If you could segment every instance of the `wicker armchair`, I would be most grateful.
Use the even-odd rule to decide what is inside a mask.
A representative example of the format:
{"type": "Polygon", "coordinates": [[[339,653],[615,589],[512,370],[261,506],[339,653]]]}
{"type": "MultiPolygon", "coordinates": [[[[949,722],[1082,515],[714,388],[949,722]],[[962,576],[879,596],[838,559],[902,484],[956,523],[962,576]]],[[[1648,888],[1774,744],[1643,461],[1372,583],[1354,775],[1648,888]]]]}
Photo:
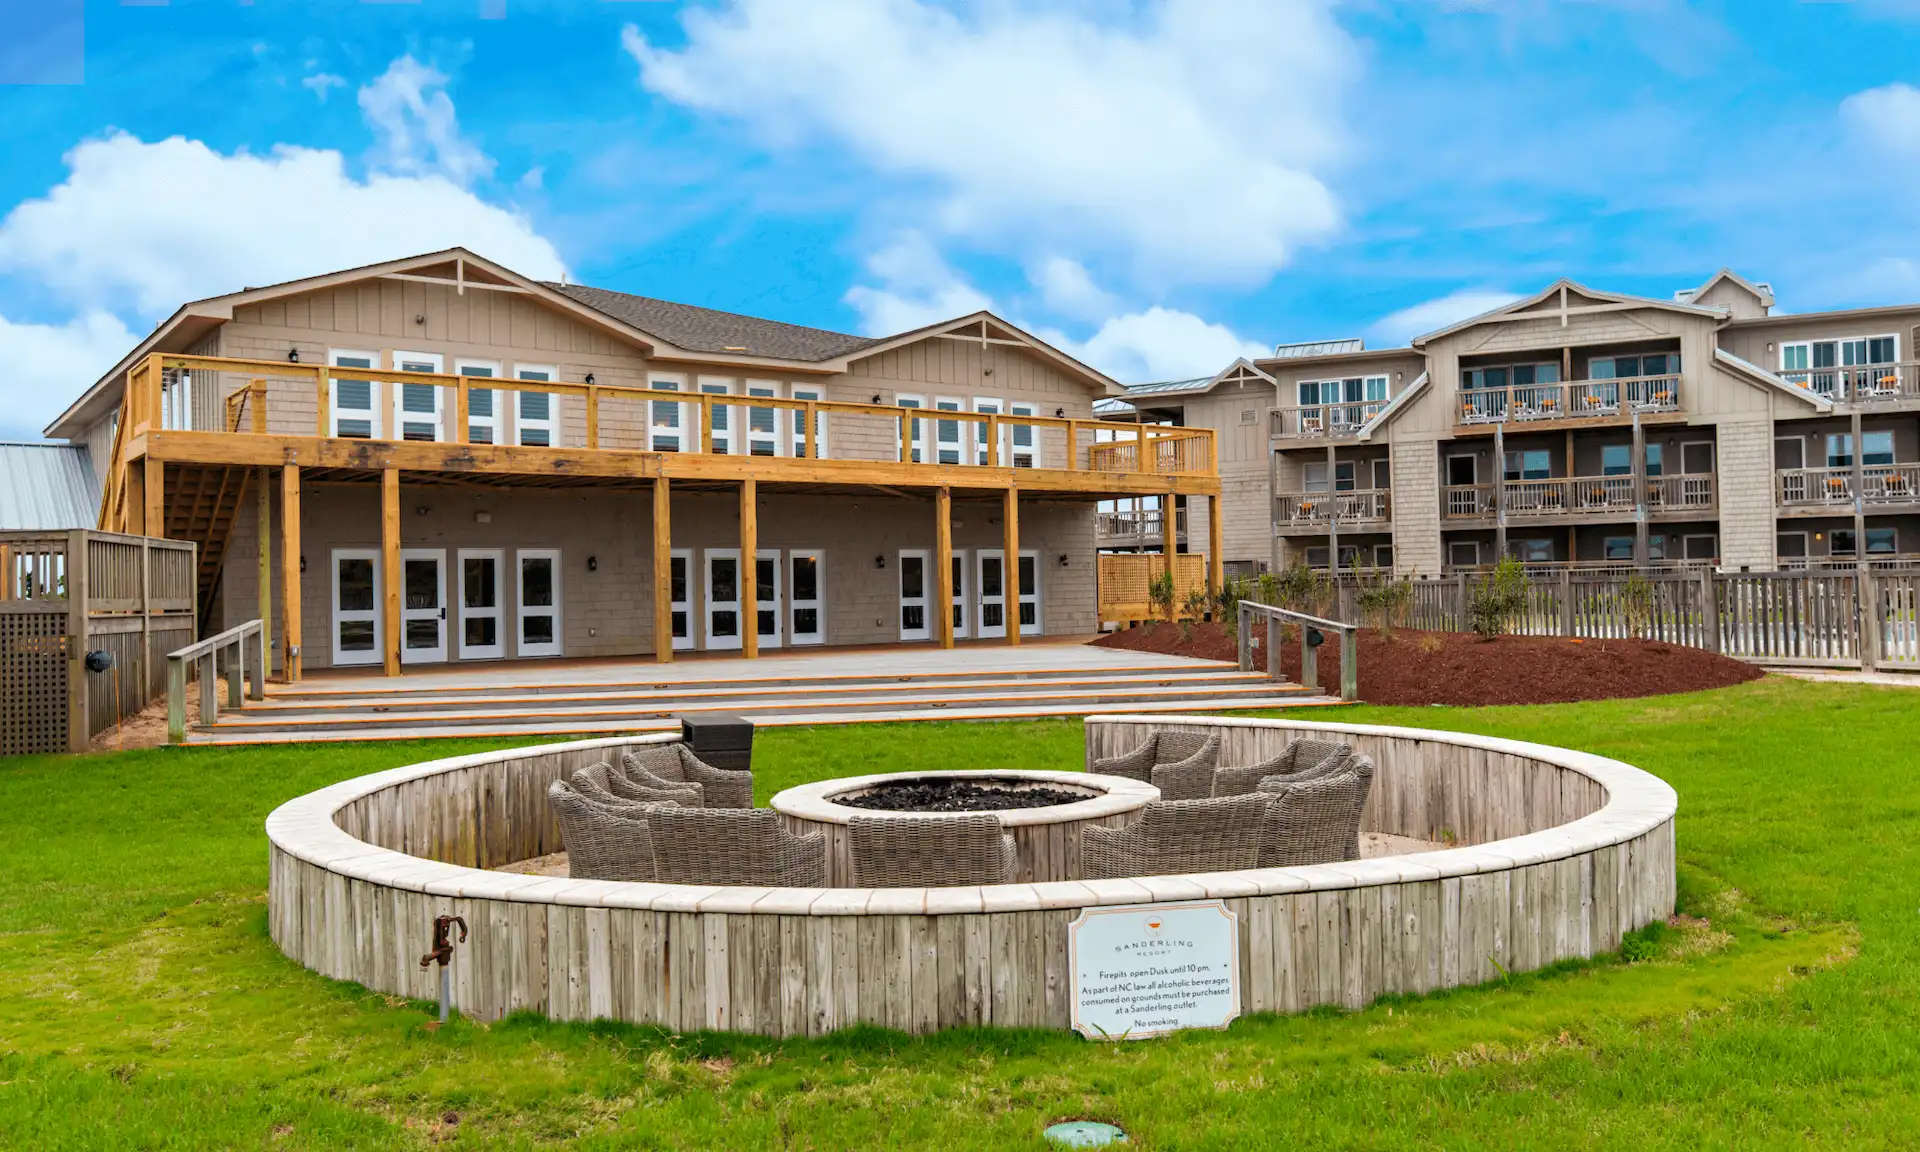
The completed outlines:
{"type": "Polygon", "coordinates": [[[663,883],[789,887],[822,887],[826,881],[825,838],[821,831],[795,835],[782,825],[780,816],[771,809],[686,808],[674,807],[650,815],[656,878],[663,883]]]}
{"type": "Polygon", "coordinates": [[[1271,777],[1261,783],[1259,795],[1270,797],[1272,802],[1260,840],[1260,867],[1271,867],[1331,863],[1359,858],[1359,825],[1375,767],[1371,758],[1356,755],[1336,770],[1307,780],[1271,777]]]}
{"type": "Polygon", "coordinates": [[[1092,772],[1121,776],[1153,783],[1153,770],[1159,766],[1183,765],[1197,757],[1204,758],[1209,770],[1217,763],[1221,739],[1218,734],[1165,731],[1153,733],[1141,747],[1117,756],[1093,760],[1092,772]]]}
{"type": "Polygon", "coordinates": [[[1014,839],[1003,832],[1000,818],[990,812],[951,817],[852,817],[847,825],[854,887],[937,887],[1010,883],[1014,880],[1017,857],[1014,839]]]}
{"type": "Polygon", "coordinates": [[[658,812],[676,806],[670,803],[644,805],[621,802],[618,806],[598,804],[565,780],[554,780],[548,787],[548,803],[559,823],[571,878],[629,881],[652,881],[656,874],[648,819],[658,812]]]}
{"type": "Polygon", "coordinates": [[[1215,797],[1249,794],[1257,790],[1261,781],[1272,776],[1294,777],[1304,773],[1318,772],[1324,766],[1352,755],[1352,745],[1322,740],[1304,738],[1290,742],[1279,754],[1251,765],[1219,768],[1213,773],[1210,794],[1215,797]]]}
{"type": "Polygon", "coordinates": [[[1260,855],[1262,829],[1267,819],[1268,797],[1258,794],[1236,797],[1147,803],[1139,820],[1122,828],[1089,826],[1082,829],[1082,879],[1101,879],[1134,876],[1226,871],[1256,867],[1260,855]]]}
{"type": "Polygon", "coordinates": [[[667,782],[691,782],[703,785],[706,805],[711,808],[753,808],[753,782],[751,771],[716,768],[698,759],[684,743],[641,746],[622,755],[622,764],[630,771],[638,767],[667,782]]]}
{"type": "Polygon", "coordinates": [[[674,801],[686,807],[706,807],[704,785],[691,782],[673,782],[660,779],[637,765],[609,770],[606,780],[607,788],[616,796],[642,802],[674,801]]]}

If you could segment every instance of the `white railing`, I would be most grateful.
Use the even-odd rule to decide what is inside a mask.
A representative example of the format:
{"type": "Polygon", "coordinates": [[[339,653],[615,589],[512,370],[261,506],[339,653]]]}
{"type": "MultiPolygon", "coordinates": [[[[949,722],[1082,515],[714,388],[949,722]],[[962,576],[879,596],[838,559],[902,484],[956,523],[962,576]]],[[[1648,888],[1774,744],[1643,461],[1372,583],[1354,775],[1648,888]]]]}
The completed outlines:
{"type": "Polygon", "coordinates": [[[1872,365],[1837,367],[1779,372],[1780,376],[1788,382],[1832,400],[1864,404],[1881,403],[1920,398],[1920,362],[1910,361],[1872,365]]]}
{"type": "Polygon", "coordinates": [[[1269,410],[1270,434],[1275,437],[1330,438],[1354,437],[1363,426],[1386,408],[1387,400],[1374,400],[1320,405],[1282,407],[1269,410]]]}
{"type": "Polygon", "coordinates": [[[1339,492],[1283,493],[1275,497],[1276,523],[1287,525],[1322,524],[1337,520],[1342,523],[1385,522],[1391,515],[1390,491],[1385,488],[1339,492]]]}
{"type": "MultiPolygon", "coordinates": [[[[1852,467],[1784,469],[1776,472],[1776,503],[1781,506],[1823,506],[1852,507],[1855,497],[1855,477],[1852,467]]],[[[1859,481],[1861,502],[1869,504],[1908,502],[1920,499],[1920,464],[1863,465],[1859,481]]]]}
{"type": "Polygon", "coordinates": [[[1650,413],[1679,411],[1680,405],[1680,376],[1672,375],[1461,390],[1458,423],[1475,424],[1617,417],[1635,412],[1650,413]]]}
{"type": "MultiPolygon", "coordinates": [[[[1631,475],[1510,481],[1503,483],[1505,510],[1510,518],[1552,517],[1573,514],[1615,514],[1634,511],[1637,504],[1631,475]]],[[[1716,479],[1713,473],[1647,477],[1646,504],[1650,511],[1681,509],[1711,510],[1717,505],[1716,479]]],[[[1443,489],[1443,514],[1450,518],[1483,518],[1499,512],[1493,484],[1449,486],[1443,489]]]]}
{"type": "Polygon", "coordinates": [[[215,687],[223,653],[228,677],[227,707],[237,710],[244,708],[241,679],[246,678],[246,699],[263,700],[266,669],[265,631],[261,620],[256,619],[168,654],[168,742],[182,745],[186,738],[186,695],[189,663],[196,667],[200,690],[201,725],[211,725],[217,718],[220,705],[215,687]]]}

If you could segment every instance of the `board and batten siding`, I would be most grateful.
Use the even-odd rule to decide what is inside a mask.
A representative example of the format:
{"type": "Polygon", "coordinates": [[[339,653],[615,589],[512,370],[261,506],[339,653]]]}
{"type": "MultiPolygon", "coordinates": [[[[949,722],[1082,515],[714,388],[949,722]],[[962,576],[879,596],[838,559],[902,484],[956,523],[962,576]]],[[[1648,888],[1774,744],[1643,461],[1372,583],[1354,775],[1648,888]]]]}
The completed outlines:
{"type": "Polygon", "coordinates": [[[1381,995],[1426,993],[1615,950],[1624,935],[1673,911],[1675,793],[1660,780],[1620,762],[1563,749],[1466,734],[1299,721],[1115,716],[1087,720],[1089,758],[1133,747],[1155,729],[1221,732],[1225,763],[1248,762],[1302,736],[1348,739],[1379,764],[1363,828],[1463,844],[1447,851],[1321,866],[1179,876],[941,889],[791,889],[721,888],[543,878],[484,870],[563,847],[543,795],[548,782],[577,767],[668,736],[596,740],[454,757],[347,781],[286,803],[270,816],[270,935],[287,956],[323,975],[425,1000],[436,995],[436,974],[418,968],[436,914],[463,915],[472,935],[453,952],[453,1003],[481,1021],[528,1010],[559,1019],[609,1018],[682,1030],[725,1029],[779,1036],[818,1035],[862,1021],[918,1034],[958,1026],[1070,1027],[1067,926],[1084,908],[1218,897],[1238,916],[1244,1011],[1291,1012],[1329,1004],[1357,1010],[1381,995]]]}

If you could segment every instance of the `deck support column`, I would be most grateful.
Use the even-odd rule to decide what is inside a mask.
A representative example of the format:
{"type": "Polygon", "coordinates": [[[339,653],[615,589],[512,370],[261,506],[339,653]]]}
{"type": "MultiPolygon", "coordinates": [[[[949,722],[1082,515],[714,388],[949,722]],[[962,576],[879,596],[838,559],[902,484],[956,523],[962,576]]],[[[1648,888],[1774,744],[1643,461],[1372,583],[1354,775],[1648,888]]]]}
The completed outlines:
{"type": "Polygon", "coordinates": [[[1218,598],[1223,586],[1224,559],[1223,552],[1223,514],[1221,493],[1208,496],[1208,589],[1210,596],[1218,598]]]}
{"type": "Polygon", "coordinates": [[[155,538],[164,538],[166,533],[164,491],[164,463],[149,454],[143,458],[143,534],[155,538]]]}
{"type": "Polygon", "coordinates": [[[1868,567],[1866,547],[1866,517],[1864,509],[1864,451],[1862,414],[1856,405],[1850,417],[1851,455],[1851,471],[1849,487],[1852,495],[1855,554],[1854,558],[1857,571],[1864,573],[1868,567]]]}
{"type": "Polygon", "coordinates": [[[669,663],[673,660],[671,565],[671,496],[669,479],[664,476],[654,479],[652,516],[653,542],[653,625],[656,663],[669,663]]]}
{"type": "Polygon", "coordinates": [[[1012,647],[1021,643],[1021,597],[1019,517],[1017,489],[1011,485],[1004,491],[1003,540],[1004,557],[1003,578],[1006,583],[1007,636],[1005,641],[1012,647]]]}
{"type": "Polygon", "coordinates": [[[298,465],[287,463],[281,467],[281,548],[283,675],[288,683],[298,683],[302,673],[300,473],[298,465]]]}
{"type": "Polygon", "coordinates": [[[739,516],[741,563],[739,575],[739,592],[741,611],[740,627],[743,656],[748,659],[756,659],[758,655],[757,550],[757,481],[749,479],[741,482],[739,516]]]}
{"type": "Polygon", "coordinates": [[[1326,495],[1329,511],[1328,523],[1329,555],[1329,575],[1337,580],[1340,573],[1339,555],[1339,534],[1337,489],[1337,462],[1335,445],[1329,443],[1326,450],[1327,486],[1326,495]]]}
{"type": "Polygon", "coordinates": [[[382,470],[381,500],[382,562],[382,616],[385,639],[383,650],[385,675],[392,677],[400,675],[402,643],[402,592],[401,583],[399,475],[397,469],[389,467],[382,470]]]}
{"type": "Polygon", "coordinates": [[[935,490],[935,553],[934,557],[936,634],[940,649],[954,648],[952,549],[951,528],[951,490],[944,485],[935,490]]]}
{"type": "Polygon", "coordinates": [[[1646,448],[1645,431],[1636,410],[1632,425],[1632,479],[1634,496],[1635,522],[1634,564],[1636,569],[1643,570],[1650,564],[1648,513],[1648,479],[1646,471],[1646,448]]]}
{"type": "Polygon", "coordinates": [[[1507,556],[1507,499],[1505,471],[1504,425],[1504,421],[1495,424],[1492,470],[1495,492],[1496,544],[1495,564],[1507,556]]]}
{"type": "MultiPolygon", "coordinates": [[[[272,653],[272,500],[271,493],[272,473],[270,468],[258,469],[255,477],[256,495],[257,580],[258,614],[262,627],[260,650],[264,653],[272,653]]],[[[271,672],[270,666],[260,669],[262,681],[271,672]]]]}

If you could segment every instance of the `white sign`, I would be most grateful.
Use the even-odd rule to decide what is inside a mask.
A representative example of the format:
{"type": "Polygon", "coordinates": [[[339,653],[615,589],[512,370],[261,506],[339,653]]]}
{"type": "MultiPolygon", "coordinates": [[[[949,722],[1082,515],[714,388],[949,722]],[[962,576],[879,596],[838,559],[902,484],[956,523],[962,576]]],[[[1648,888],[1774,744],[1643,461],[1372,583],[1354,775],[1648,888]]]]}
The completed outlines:
{"type": "Polygon", "coordinates": [[[1236,916],[1218,900],[1179,903],[1088,908],[1068,927],[1073,1027],[1089,1039],[1129,1039],[1156,1036],[1187,1028],[1223,1028],[1240,1013],[1236,916]]]}

